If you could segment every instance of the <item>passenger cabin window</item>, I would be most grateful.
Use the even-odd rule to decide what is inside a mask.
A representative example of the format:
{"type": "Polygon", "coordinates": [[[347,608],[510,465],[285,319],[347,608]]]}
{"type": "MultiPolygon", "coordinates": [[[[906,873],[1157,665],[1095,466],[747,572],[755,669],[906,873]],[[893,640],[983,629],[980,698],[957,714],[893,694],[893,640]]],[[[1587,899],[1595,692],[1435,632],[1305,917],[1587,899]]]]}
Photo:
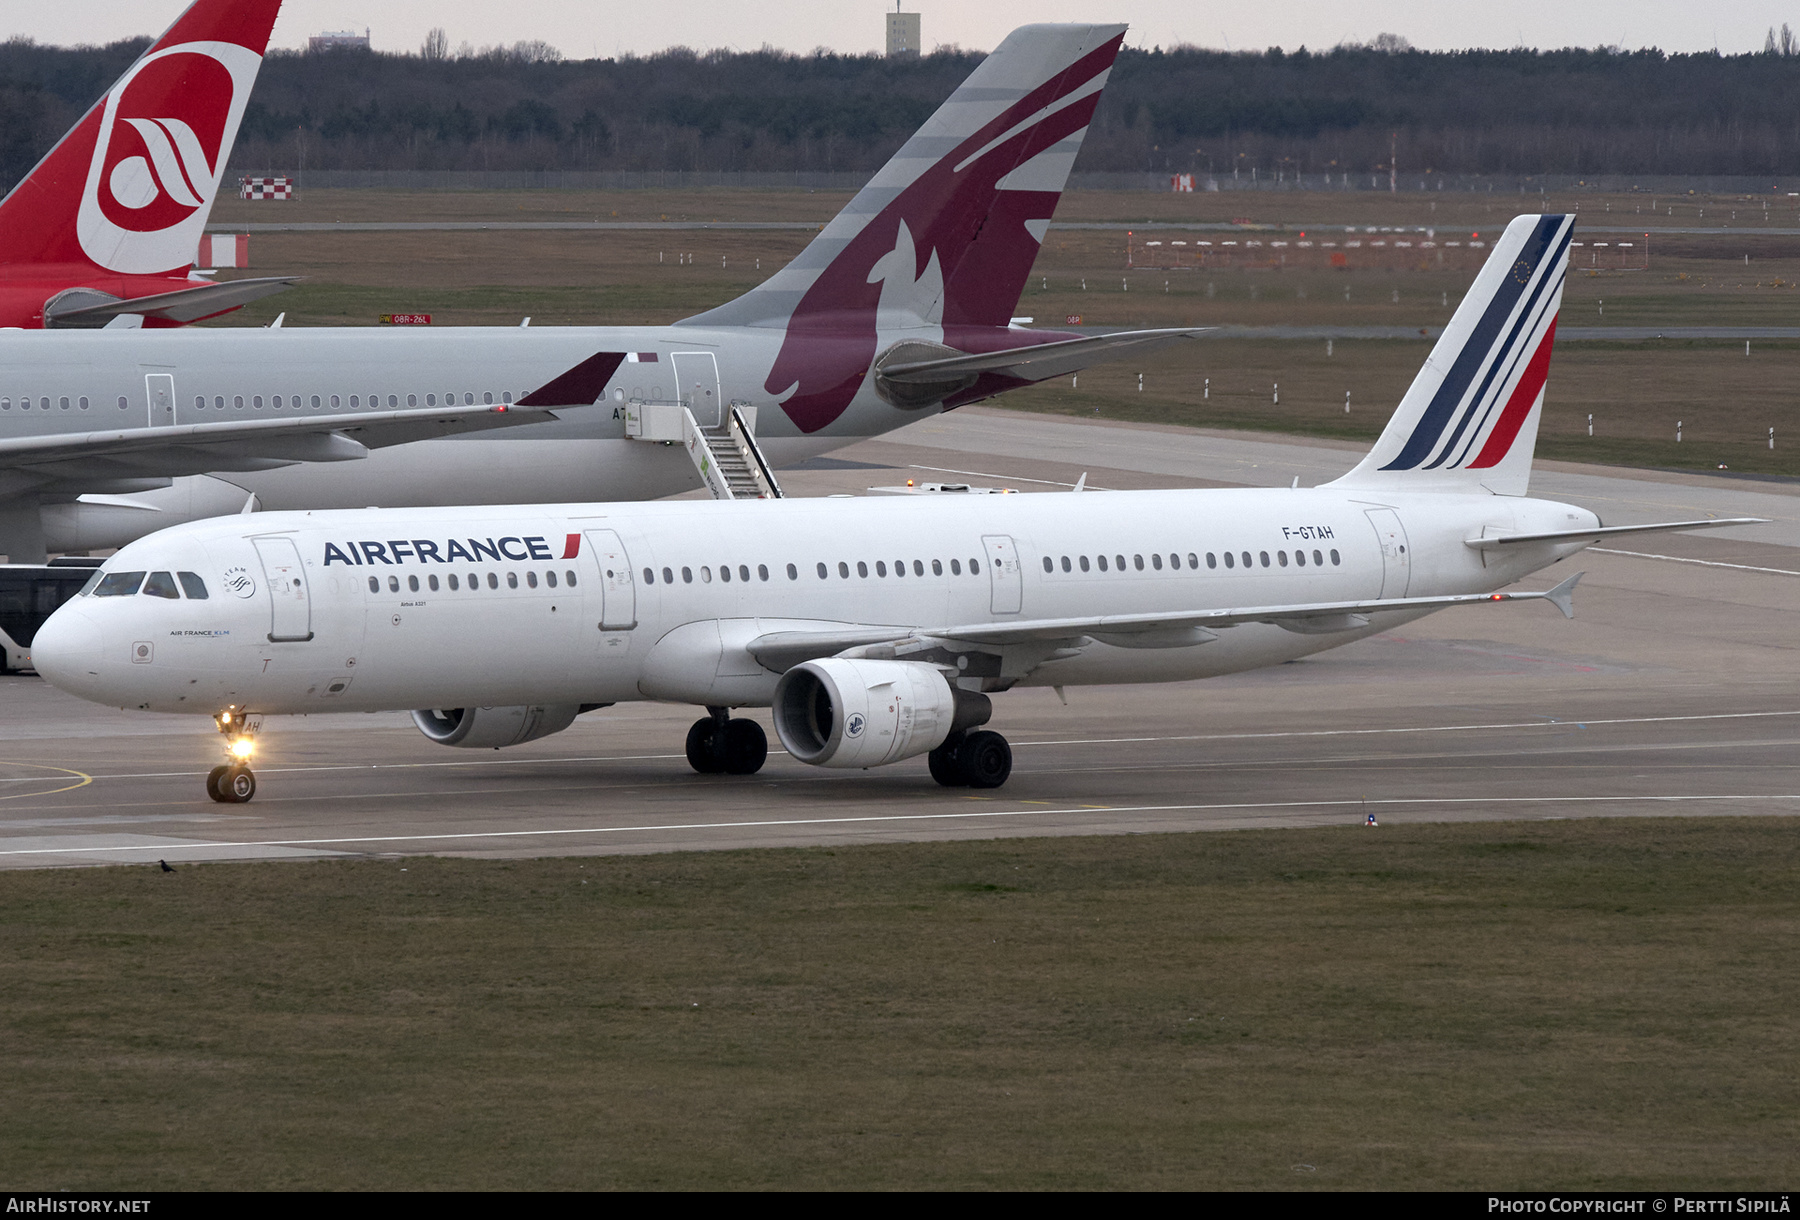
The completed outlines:
{"type": "Polygon", "coordinates": [[[786,570],[788,577],[791,581],[797,580],[797,568],[795,564],[790,563],[786,565],[786,570]]]}
{"type": "Polygon", "coordinates": [[[434,574],[427,577],[427,585],[429,590],[434,592],[439,590],[439,578],[434,574]]]}
{"type": "Polygon", "coordinates": [[[493,590],[499,587],[497,574],[490,571],[487,575],[487,584],[489,589],[493,590]]]}
{"type": "Polygon", "coordinates": [[[1046,573],[1053,573],[1055,566],[1053,559],[1049,556],[1043,556],[1042,563],[1043,568],[1046,573]]]}
{"type": "Polygon", "coordinates": [[[192,600],[207,600],[210,596],[203,580],[198,574],[186,571],[177,572],[177,577],[186,596],[192,600]]]}
{"type": "Polygon", "coordinates": [[[940,576],[944,573],[941,561],[934,559],[931,565],[933,574],[940,576]]]}
{"type": "Polygon", "coordinates": [[[141,590],[144,595],[153,596],[174,600],[179,598],[179,592],[173,575],[165,570],[150,573],[141,590]]]}
{"type": "Polygon", "coordinates": [[[646,585],[650,585],[655,583],[655,578],[653,569],[646,567],[643,571],[643,577],[646,585]]]}
{"type": "Polygon", "coordinates": [[[115,572],[107,574],[95,589],[93,595],[97,597],[114,597],[135,595],[147,575],[143,570],[133,572],[115,572]]]}
{"type": "Polygon", "coordinates": [[[538,577],[536,571],[527,571],[526,576],[526,582],[528,587],[534,589],[538,587],[538,577]]]}
{"type": "MultiPolygon", "coordinates": [[[[519,585],[518,577],[515,571],[507,573],[507,585],[509,589],[517,589],[519,585]]],[[[683,570],[685,575],[686,569],[683,570]]]]}
{"type": "Polygon", "coordinates": [[[387,579],[388,591],[395,593],[399,592],[399,582],[397,577],[390,575],[387,579]]]}
{"type": "Polygon", "coordinates": [[[545,580],[548,587],[553,588],[558,587],[558,575],[552,570],[545,573],[545,580]]]}
{"type": "Polygon", "coordinates": [[[371,575],[368,579],[368,585],[370,593],[378,593],[380,590],[380,583],[378,578],[371,575]]]}

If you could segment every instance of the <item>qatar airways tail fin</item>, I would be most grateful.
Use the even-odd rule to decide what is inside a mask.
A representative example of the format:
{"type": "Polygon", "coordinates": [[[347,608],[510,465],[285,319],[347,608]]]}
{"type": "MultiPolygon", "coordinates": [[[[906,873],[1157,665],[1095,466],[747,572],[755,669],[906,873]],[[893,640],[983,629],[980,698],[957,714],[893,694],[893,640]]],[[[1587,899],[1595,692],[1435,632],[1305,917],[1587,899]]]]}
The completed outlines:
{"type": "Polygon", "coordinates": [[[1573,215],[1520,215],[1509,224],[1368,457],[1332,486],[1426,490],[1486,491],[1504,495],[1526,494],[1567,267],[1573,215]]]}
{"type": "Polygon", "coordinates": [[[1027,25],[1009,35],[800,255],[768,281],[736,300],[685,321],[690,325],[784,327],[788,335],[765,386],[807,432],[836,417],[869,370],[879,338],[898,335],[956,344],[962,332],[1008,326],[1123,39],[1124,25],[1027,25]]]}
{"type": "Polygon", "coordinates": [[[119,274],[166,274],[182,271],[193,262],[280,5],[280,0],[196,0],[0,203],[0,257],[9,264],[87,265],[119,274]]]}

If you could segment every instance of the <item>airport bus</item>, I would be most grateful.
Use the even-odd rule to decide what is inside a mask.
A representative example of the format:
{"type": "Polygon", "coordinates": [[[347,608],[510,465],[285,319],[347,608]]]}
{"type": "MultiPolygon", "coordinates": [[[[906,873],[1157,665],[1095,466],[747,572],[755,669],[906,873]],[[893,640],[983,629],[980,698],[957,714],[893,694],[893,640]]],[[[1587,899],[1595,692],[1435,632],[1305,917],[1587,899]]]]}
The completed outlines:
{"type": "Polygon", "coordinates": [[[60,557],[45,565],[0,565],[0,674],[32,669],[30,649],[37,630],[54,611],[80,590],[103,560],[97,557],[60,557]]]}

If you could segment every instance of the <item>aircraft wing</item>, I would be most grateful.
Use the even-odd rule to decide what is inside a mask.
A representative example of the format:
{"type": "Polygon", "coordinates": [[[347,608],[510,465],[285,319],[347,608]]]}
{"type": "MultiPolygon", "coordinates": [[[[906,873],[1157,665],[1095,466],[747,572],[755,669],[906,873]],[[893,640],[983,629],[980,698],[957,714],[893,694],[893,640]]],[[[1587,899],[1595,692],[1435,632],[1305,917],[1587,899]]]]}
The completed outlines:
{"type": "Polygon", "coordinates": [[[1549,590],[1538,592],[1469,594],[1426,597],[1283,605],[1167,613],[979,623],[925,629],[901,627],[852,627],[776,632],[757,637],[746,648],[764,666],[779,673],[805,661],[877,646],[911,642],[960,645],[974,649],[1029,645],[1056,647],[1075,646],[1085,638],[1123,647],[1159,648],[1192,646],[1216,638],[1215,630],[1248,623],[1268,623],[1304,634],[1321,634],[1367,627],[1370,615],[1384,612],[1440,609],[1454,606],[1526,600],[1548,600],[1567,617],[1573,617],[1572,592],[1583,574],[1577,573],[1549,590]]]}
{"type": "Polygon", "coordinates": [[[209,472],[271,469],[303,461],[337,461],[361,458],[371,449],[435,437],[526,425],[555,417],[545,408],[514,404],[378,411],[358,415],[216,422],[7,439],[0,439],[0,495],[54,482],[100,483],[119,479],[166,478],[209,472]]]}
{"type": "Polygon", "coordinates": [[[1465,539],[1465,545],[1478,550],[1496,549],[1508,545],[1547,541],[1558,542],[1586,539],[1599,540],[1610,536],[1643,533],[1712,528],[1766,523],[1768,519],[1745,518],[1708,519],[1626,526],[1602,527],[1587,530],[1559,531],[1540,533],[1502,535],[1465,539]]]}
{"type": "Polygon", "coordinates": [[[98,326],[115,317],[126,315],[139,315],[180,323],[187,323],[232,309],[292,287],[302,277],[284,276],[237,280],[218,283],[198,283],[191,287],[147,296],[108,300],[84,305],[79,303],[90,296],[75,297],[72,307],[53,310],[45,321],[58,327],[98,326]]]}
{"type": "Polygon", "coordinates": [[[1180,328],[1122,332],[967,355],[907,361],[880,366],[879,377],[895,383],[929,385],[984,373],[999,373],[1031,382],[1078,372],[1097,362],[1154,350],[1189,339],[1198,338],[1212,328],[1180,328]]]}

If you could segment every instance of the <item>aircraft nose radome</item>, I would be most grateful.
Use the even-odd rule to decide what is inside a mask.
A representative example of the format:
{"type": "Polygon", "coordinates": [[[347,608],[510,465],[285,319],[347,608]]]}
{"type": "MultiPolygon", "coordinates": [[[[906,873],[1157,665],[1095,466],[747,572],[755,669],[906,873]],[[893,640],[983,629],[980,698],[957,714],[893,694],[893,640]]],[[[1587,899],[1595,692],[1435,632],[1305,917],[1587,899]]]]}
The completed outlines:
{"type": "Polygon", "coordinates": [[[72,694],[88,695],[97,685],[103,650],[103,632],[78,605],[65,605],[50,616],[33,638],[31,652],[33,663],[39,674],[56,687],[72,694]]]}

